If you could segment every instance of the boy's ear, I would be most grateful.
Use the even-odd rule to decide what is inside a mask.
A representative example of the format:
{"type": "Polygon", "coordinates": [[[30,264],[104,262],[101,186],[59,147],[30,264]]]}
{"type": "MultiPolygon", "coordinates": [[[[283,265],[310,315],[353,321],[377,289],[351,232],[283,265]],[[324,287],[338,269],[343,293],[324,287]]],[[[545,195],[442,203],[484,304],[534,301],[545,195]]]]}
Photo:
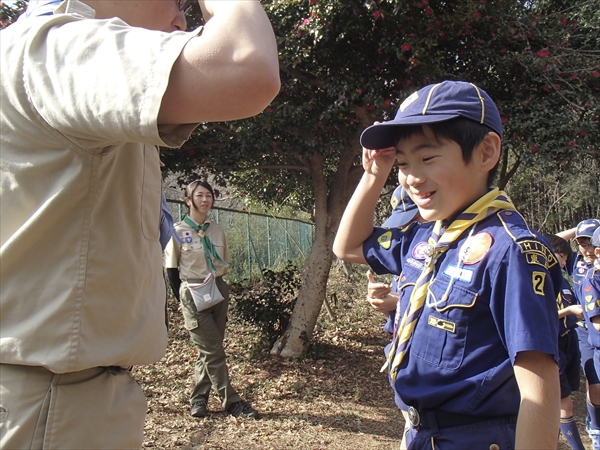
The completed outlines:
{"type": "Polygon", "coordinates": [[[483,172],[489,172],[496,166],[499,160],[501,151],[501,138],[494,132],[489,132],[478,146],[478,154],[477,156],[480,167],[483,172]]]}

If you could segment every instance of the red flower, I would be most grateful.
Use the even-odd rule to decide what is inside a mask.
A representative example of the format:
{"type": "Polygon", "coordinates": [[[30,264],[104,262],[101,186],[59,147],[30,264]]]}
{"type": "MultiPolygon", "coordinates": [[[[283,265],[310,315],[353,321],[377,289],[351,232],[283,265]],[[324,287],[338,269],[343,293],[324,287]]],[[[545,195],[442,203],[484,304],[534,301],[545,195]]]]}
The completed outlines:
{"type": "Polygon", "coordinates": [[[384,106],[385,108],[389,108],[390,107],[392,102],[391,101],[390,99],[386,99],[384,102],[384,106]]]}
{"type": "Polygon", "coordinates": [[[597,70],[591,73],[592,77],[596,78],[596,77],[600,76],[600,71],[597,70]]]}
{"type": "Polygon", "coordinates": [[[475,10],[474,15],[476,18],[480,18],[481,17],[481,13],[478,11],[476,11],[475,10]]]}
{"type": "Polygon", "coordinates": [[[565,26],[567,22],[567,18],[565,17],[564,16],[561,20],[561,24],[564,26],[565,26]]]}
{"type": "Polygon", "coordinates": [[[376,10],[373,14],[373,15],[375,19],[379,19],[381,15],[381,11],[380,10],[376,10]]]}
{"type": "Polygon", "coordinates": [[[532,144],[530,147],[532,152],[532,153],[536,153],[538,152],[538,148],[537,146],[532,144]]]}
{"type": "Polygon", "coordinates": [[[542,50],[538,50],[536,53],[537,56],[543,58],[547,58],[549,55],[549,50],[547,49],[540,49],[542,50]]]}
{"type": "Polygon", "coordinates": [[[431,7],[427,7],[424,11],[425,15],[429,16],[433,14],[433,9],[431,7]]]}
{"type": "Polygon", "coordinates": [[[550,88],[548,87],[550,86],[547,85],[543,86],[543,90],[547,92],[548,92],[550,88]]]}
{"type": "Polygon", "coordinates": [[[575,80],[576,78],[577,80],[578,76],[577,74],[573,74],[571,77],[571,79],[575,80]]]}
{"type": "Polygon", "coordinates": [[[404,43],[401,48],[402,50],[402,51],[406,52],[410,51],[411,47],[410,43],[404,43]]]}

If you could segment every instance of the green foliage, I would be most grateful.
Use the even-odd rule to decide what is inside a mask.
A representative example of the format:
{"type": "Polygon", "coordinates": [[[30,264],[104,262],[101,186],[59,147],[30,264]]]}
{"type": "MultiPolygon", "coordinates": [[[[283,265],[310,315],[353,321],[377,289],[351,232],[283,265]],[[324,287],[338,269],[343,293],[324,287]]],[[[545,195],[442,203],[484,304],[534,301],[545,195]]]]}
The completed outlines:
{"type": "Polygon", "coordinates": [[[235,283],[230,286],[235,302],[231,313],[237,318],[258,328],[262,335],[262,340],[271,345],[283,331],[289,322],[300,284],[300,275],[296,266],[289,264],[279,271],[263,270],[263,281],[259,284],[252,286],[248,280],[242,283],[235,283]]]}
{"type": "Polygon", "coordinates": [[[5,28],[17,20],[18,16],[23,12],[24,12],[27,6],[27,2],[23,0],[17,0],[13,5],[0,1],[0,29],[5,28]]]}
{"type": "MultiPolygon", "coordinates": [[[[457,2],[438,0],[303,0],[275,0],[264,4],[274,26],[279,48],[282,85],[281,93],[264,112],[256,117],[235,123],[202,125],[182,153],[168,152],[163,159],[170,169],[186,171],[197,167],[197,157],[201,153],[204,166],[226,178],[247,196],[247,204],[259,202],[275,209],[287,205],[311,212],[314,204],[313,177],[315,170],[321,171],[330,189],[338,188],[337,177],[360,166],[358,140],[359,133],[374,121],[392,118],[401,100],[423,85],[447,79],[470,80],[485,89],[499,105],[505,126],[504,144],[505,156],[501,163],[499,184],[502,188],[520,171],[535,166],[555,167],[583,156],[597,159],[597,148],[600,141],[600,6],[598,0],[584,1],[543,0],[528,2],[513,0],[472,0],[457,2]]],[[[388,180],[392,186],[397,182],[393,176],[388,180]]]]}
{"type": "Polygon", "coordinates": [[[507,191],[512,200],[520,206],[520,211],[532,227],[546,233],[554,233],[571,228],[581,221],[591,217],[600,217],[600,161],[588,155],[583,154],[572,160],[555,164],[536,164],[530,167],[525,167],[512,179],[507,187],[507,191]]]}

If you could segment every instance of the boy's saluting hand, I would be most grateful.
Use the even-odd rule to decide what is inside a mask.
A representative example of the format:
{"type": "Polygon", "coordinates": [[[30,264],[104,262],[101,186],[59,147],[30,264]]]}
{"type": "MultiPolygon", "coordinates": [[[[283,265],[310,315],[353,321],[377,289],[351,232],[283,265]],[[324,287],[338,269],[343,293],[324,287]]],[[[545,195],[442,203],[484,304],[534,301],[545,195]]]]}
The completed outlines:
{"type": "Polygon", "coordinates": [[[393,146],[382,150],[370,150],[363,147],[363,167],[366,173],[376,176],[382,176],[387,177],[394,164],[396,156],[396,150],[393,146]]]}

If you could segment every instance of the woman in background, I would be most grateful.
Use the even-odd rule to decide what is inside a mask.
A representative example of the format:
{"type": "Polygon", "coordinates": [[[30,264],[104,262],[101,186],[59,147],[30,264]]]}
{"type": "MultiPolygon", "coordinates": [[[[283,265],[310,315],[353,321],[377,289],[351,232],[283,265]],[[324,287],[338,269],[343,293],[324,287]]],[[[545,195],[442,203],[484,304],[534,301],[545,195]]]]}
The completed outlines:
{"type": "Polygon", "coordinates": [[[173,291],[181,302],[185,325],[198,352],[198,358],[195,365],[195,384],[191,397],[191,415],[195,417],[205,417],[208,413],[207,405],[211,387],[215,389],[224,411],[235,417],[256,418],[259,413],[242,399],[232,387],[230,382],[223,343],[225,332],[229,299],[229,289],[222,277],[228,272],[228,255],[224,230],[220,225],[207,219],[207,215],[214,203],[214,191],[206,181],[195,180],[186,187],[184,200],[189,210],[183,221],[174,225],[182,244],[172,237],[165,251],[165,265],[173,291]],[[188,283],[201,283],[212,272],[216,278],[216,284],[224,300],[200,311],[196,308],[188,283]]]}

